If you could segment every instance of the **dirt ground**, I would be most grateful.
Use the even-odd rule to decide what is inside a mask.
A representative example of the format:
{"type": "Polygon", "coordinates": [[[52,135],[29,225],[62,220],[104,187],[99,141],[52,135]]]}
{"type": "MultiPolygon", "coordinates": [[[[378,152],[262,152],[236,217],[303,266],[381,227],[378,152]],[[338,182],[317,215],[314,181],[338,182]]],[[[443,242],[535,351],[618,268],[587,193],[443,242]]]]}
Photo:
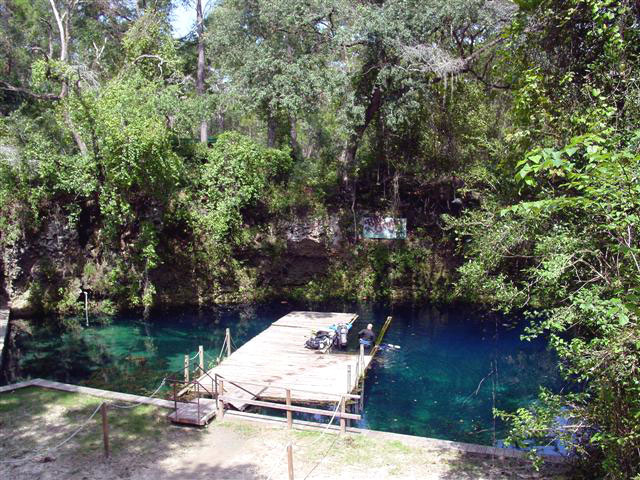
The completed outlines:
{"type": "Polygon", "coordinates": [[[255,480],[288,479],[286,445],[293,445],[294,479],[368,479],[553,479],[568,478],[561,472],[567,468],[550,465],[542,472],[536,472],[524,461],[466,454],[450,450],[435,450],[396,440],[353,434],[342,436],[331,432],[289,431],[278,426],[235,419],[228,415],[223,422],[215,421],[206,428],[193,428],[171,425],[166,418],[167,411],[146,406],[129,409],[109,409],[110,437],[112,453],[108,460],[103,455],[101,422],[99,413],[67,443],[57,446],[83,424],[102,401],[96,398],[36,388],[26,388],[15,392],[0,394],[0,479],[63,479],[77,480],[130,479],[142,480],[187,479],[191,480],[232,479],[255,480]]]}

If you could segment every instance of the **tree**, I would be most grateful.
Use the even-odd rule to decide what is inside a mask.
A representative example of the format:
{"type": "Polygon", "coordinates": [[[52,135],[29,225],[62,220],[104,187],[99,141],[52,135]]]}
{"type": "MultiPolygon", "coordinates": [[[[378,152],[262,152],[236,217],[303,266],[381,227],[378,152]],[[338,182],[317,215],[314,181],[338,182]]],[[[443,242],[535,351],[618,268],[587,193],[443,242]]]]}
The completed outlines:
{"type": "MultiPolygon", "coordinates": [[[[196,19],[198,42],[197,50],[198,52],[196,86],[197,94],[202,97],[205,91],[205,46],[204,23],[201,0],[196,0],[196,19]]],[[[208,139],[208,124],[206,119],[203,119],[200,126],[200,142],[206,144],[208,139]]]]}
{"type": "Polygon", "coordinates": [[[289,124],[289,140],[295,144],[296,138],[295,122],[297,117],[305,113],[316,111],[330,100],[333,87],[337,83],[336,72],[330,63],[333,59],[332,39],[335,35],[333,22],[336,9],[335,1],[322,1],[307,3],[293,2],[289,0],[267,1],[256,0],[249,2],[229,0],[220,3],[212,13],[210,20],[213,31],[209,33],[210,55],[219,67],[231,77],[234,95],[238,97],[246,109],[258,112],[267,124],[267,146],[276,146],[278,124],[284,122],[289,124]]]}
{"type": "Polygon", "coordinates": [[[556,435],[588,457],[593,474],[594,458],[599,458],[600,476],[607,478],[631,478],[639,474],[640,413],[638,371],[640,364],[638,281],[640,274],[636,238],[639,225],[638,131],[637,126],[638,32],[633,27],[639,13],[636,2],[583,1],[529,3],[514,25],[507,52],[518,67],[508,72],[516,87],[513,114],[516,127],[510,135],[512,151],[522,158],[511,163],[517,183],[491,195],[480,211],[474,211],[459,219],[448,218],[468,260],[460,271],[459,291],[468,298],[497,304],[506,309],[526,309],[533,319],[530,335],[547,334],[560,359],[560,367],[567,379],[579,382],[578,392],[561,395],[543,392],[540,403],[515,415],[502,414],[514,422],[512,441],[556,435]],[[569,425],[557,424],[558,415],[569,419],[569,425]]]}

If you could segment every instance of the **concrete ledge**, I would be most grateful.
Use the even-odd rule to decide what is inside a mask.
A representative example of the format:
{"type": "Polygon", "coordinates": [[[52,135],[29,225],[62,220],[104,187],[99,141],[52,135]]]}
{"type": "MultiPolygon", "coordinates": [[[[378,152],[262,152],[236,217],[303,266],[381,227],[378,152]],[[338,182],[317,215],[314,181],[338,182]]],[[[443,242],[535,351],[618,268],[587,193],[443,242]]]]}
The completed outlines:
{"type": "MultiPolygon", "coordinates": [[[[353,434],[358,434],[393,441],[400,441],[406,445],[433,450],[453,450],[475,455],[495,456],[501,458],[510,458],[528,460],[528,452],[520,450],[496,447],[430,438],[365,429],[349,427],[346,432],[353,434]]],[[[225,418],[230,417],[234,420],[268,424],[286,427],[286,418],[277,417],[238,411],[225,411],[225,418]]],[[[294,419],[293,424],[295,429],[303,430],[320,431],[326,429],[335,433],[339,433],[339,425],[328,425],[294,419]]],[[[550,463],[565,463],[571,460],[566,457],[540,454],[544,461],[550,463]]]]}
{"type": "Polygon", "coordinates": [[[8,392],[11,391],[26,387],[33,386],[34,386],[34,380],[27,380],[29,381],[25,381],[7,385],[5,386],[0,387],[0,393],[8,392]]]}
{"type": "Polygon", "coordinates": [[[33,386],[58,390],[75,393],[124,402],[151,405],[162,408],[170,409],[174,410],[174,402],[166,400],[105,390],[69,384],[41,379],[35,379],[27,381],[0,387],[0,393],[14,390],[26,387],[33,386]]]}

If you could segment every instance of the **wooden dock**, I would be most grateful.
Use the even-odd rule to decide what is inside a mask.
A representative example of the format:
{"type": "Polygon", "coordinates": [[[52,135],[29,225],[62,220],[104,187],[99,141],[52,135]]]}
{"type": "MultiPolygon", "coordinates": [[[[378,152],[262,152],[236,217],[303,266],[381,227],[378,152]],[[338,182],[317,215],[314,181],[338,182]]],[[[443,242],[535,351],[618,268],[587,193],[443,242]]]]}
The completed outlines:
{"type": "Polygon", "coordinates": [[[330,326],[341,323],[351,324],[358,318],[356,314],[312,312],[292,312],[273,323],[265,330],[238,349],[216,366],[198,378],[198,382],[216,391],[216,380],[222,384],[224,389],[223,395],[225,403],[241,411],[248,405],[259,405],[260,401],[283,402],[293,402],[309,404],[323,404],[336,403],[344,396],[352,393],[358,386],[359,378],[365,371],[372,359],[373,355],[361,355],[357,352],[349,353],[332,350],[325,352],[304,348],[305,341],[312,336],[312,331],[329,330],[330,326]],[[290,389],[288,401],[286,389],[290,389]]]}

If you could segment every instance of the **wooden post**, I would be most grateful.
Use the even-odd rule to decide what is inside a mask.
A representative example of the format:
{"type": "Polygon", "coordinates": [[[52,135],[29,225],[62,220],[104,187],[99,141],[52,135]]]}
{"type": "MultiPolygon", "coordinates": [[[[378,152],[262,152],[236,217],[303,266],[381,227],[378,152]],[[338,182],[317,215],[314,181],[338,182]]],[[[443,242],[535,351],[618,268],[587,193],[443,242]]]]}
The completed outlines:
{"type": "Polygon", "coordinates": [[[360,350],[359,357],[361,365],[362,372],[361,376],[365,375],[364,374],[364,345],[362,344],[360,344],[360,350]]]}
{"type": "Polygon", "coordinates": [[[86,326],[89,327],[88,308],[88,292],[86,291],[84,291],[85,305],[85,314],[86,326]]]}
{"type": "MultiPolygon", "coordinates": [[[[340,425],[341,433],[346,433],[346,420],[343,415],[342,417],[341,415],[340,421],[340,425]]],[[[343,396],[340,401],[341,403],[340,407],[341,411],[342,414],[346,413],[346,410],[345,399],[343,396]]]]}
{"type": "Polygon", "coordinates": [[[109,440],[109,429],[107,413],[107,405],[104,401],[100,406],[102,418],[103,441],[104,449],[104,454],[105,458],[109,458],[110,453],[109,440]]]}
{"type": "Polygon", "coordinates": [[[173,385],[173,391],[174,407],[175,417],[175,421],[178,422],[178,416],[177,399],[176,384],[174,380],[173,385]]]}
{"type": "Polygon", "coordinates": [[[351,386],[351,364],[347,365],[347,393],[350,393],[352,389],[351,386]]]}
{"type": "Polygon", "coordinates": [[[227,357],[231,356],[231,338],[230,329],[228,328],[226,328],[226,337],[227,353],[227,357]]]}
{"type": "Polygon", "coordinates": [[[224,417],[224,404],[220,399],[221,395],[222,397],[224,393],[224,384],[223,380],[219,380],[219,386],[217,402],[217,416],[218,420],[222,420],[224,417]]]}
{"type": "Polygon", "coordinates": [[[199,346],[198,349],[199,362],[200,372],[200,376],[204,374],[204,355],[203,346],[199,346]]]}
{"type": "Polygon", "coordinates": [[[294,480],[293,461],[292,450],[292,446],[290,443],[287,447],[288,468],[288,476],[289,480],[294,480]]]}
{"type": "Polygon", "coordinates": [[[189,356],[187,353],[184,357],[184,380],[187,384],[189,381],[189,356]]]}
{"type": "MultiPolygon", "coordinates": [[[[292,430],[293,418],[293,413],[291,410],[287,410],[287,420],[288,428],[292,430]]],[[[291,393],[290,389],[286,389],[286,404],[287,406],[291,406],[291,393]]]]}

